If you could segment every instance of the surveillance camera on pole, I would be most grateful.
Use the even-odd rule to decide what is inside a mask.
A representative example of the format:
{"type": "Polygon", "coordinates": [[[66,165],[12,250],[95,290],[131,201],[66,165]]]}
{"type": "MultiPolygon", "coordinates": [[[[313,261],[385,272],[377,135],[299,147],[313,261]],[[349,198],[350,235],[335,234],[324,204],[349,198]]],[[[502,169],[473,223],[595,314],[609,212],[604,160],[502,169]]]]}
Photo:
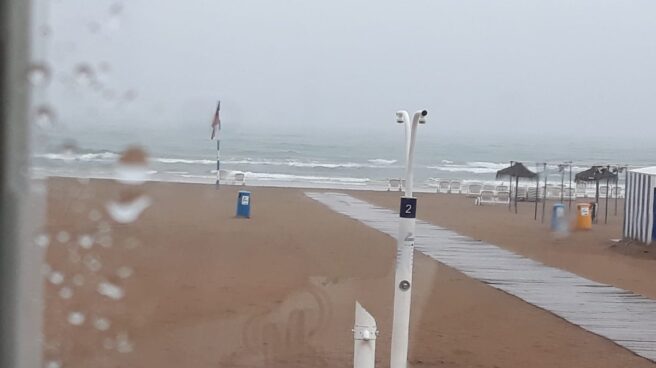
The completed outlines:
{"type": "Polygon", "coordinates": [[[413,165],[416,130],[418,124],[425,124],[428,113],[425,109],[414,113],[412,121],[406,111],[397,111],[396,116],[397,123],[405,124],[406,148],[406,181],[405,194],[401,199],[399,233],[397,243],[397,259],[396,266],[393,323],[390,363],[390,368],[406,368],[407,364],[408,343],[412,282],[413,257],[415,236],[416,208],[417,199],[413,197],[413,165]]]}

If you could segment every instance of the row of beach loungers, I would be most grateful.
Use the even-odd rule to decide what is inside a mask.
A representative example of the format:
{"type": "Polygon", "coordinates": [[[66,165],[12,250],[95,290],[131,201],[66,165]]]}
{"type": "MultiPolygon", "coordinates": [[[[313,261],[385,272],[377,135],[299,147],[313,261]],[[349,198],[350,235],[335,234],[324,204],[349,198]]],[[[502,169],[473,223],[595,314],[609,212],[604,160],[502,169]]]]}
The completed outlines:
{"type": "Polygon", "coordinates": [[[236,172],[232,173],[228,171],[224,170],[220,170],[220,181],[222,184],[241,185],[245,185],[245,174],[241,172],[236,172]]]}
{"type": "MultiPolygon", "coordinates": [[[[437,193],[462,194],[479,199],[481,203],[508,203],[510,197],[515,197],[514,186],[512,189],[506,184],[474,183],[463,184],[462,182],[455,180],[436,180],[431,184],[436,187],[437,193]]],[[[579,183],[574,187],[565,186],[563,192],[563,198],[566,200],[580,198],[594,198],[596,189],[594,184],[579,183]]],[[[544,198],[544,188],[542,185],[537,190],[538,196],[536,196],[536,186],[520,185],[517,192],[517,198],[521,201],[535,201],[536,197],[540,198],[544,198]]],[[[599,189],[600,197],[605,197],[608,190],[609,198],[614,198],[619,194],[619,198],[623,198],[624,192],[623,187],[600,185],[599,189]]],[[[561,199],[561,186],[548,185],[546,189],[547,199],[561,199]]],[[[389,179],[388,191],[401,191],[404,187],[406,181],[399,179],[389,179]]]]}

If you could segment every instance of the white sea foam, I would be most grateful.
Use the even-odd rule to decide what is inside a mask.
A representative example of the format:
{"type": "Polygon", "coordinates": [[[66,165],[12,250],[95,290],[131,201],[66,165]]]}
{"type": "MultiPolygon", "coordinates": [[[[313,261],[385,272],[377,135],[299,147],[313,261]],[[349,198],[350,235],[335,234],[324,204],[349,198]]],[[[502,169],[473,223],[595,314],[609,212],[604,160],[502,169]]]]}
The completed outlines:
{"type": "MultiPolygon", "coordinates": [[[[220,161],[222,164],[235,165],[277,166],[281,166],[303,168],[323,168],[327,169],[350,168],[376,168],[389,166],[397,162],[397,160],[379,159],[369,159],[367,163],[345,162],[327,162],[312,160],[278,159],[255,159],[247,158],[245,159],[228,159],[220,161]]],[[[215,165],[217,160],[195,159],[162,158],[155,158],[151,161],[167,164],[186,164],[215,165]]]]}
{"type": "Polygon", "coordinates": [[[118,154],[113,152],[105,151],[106,152],[88,153],[77,154],[71,153],[54,153],[36,154],[35,157],[40,158],[45,158],[51,160],[76,161],[96,162],[101,161],[115,161],[119,156],[118,154]]]}
{"type": "Polygon", "coordinates": [[[397,160],[391,159],[371,159],[367,161],[375,165],[383,165],[388,166],[386,165],[391,165],[397,162],[397,160]]]}
{"type": "Polygon", "coordinates": [[[495,173],[500,170],[508,166],[509,165],[504,163],[482,162],[468,162],[464,164],[446,164],[435,166],[428,166],[429,169],[436,169],[441,171],[452,172],[459,172],[479,174],[488,174],[495,173]]]}
{"type": "Polygon", "coordinates": [[[253,160],[248,159],[244,160],[230,160],[222,161],[222,163],[236,165],[248,165],[271,166],[282,166],[304,168],[325,168],[329,169],[346,168],[352,168],[373,167],[372,165],[360,164],[351,162],[337,163],[333,163],[314,161],[283,160],[253,160]]]}
{"type": "Polygon", "coordinates": [[[262,173],[246,172],[246,180],[251,179],[289,182],[304,181],[326,183],[334,182],[337,183],[344,183],[355,184],[359,183],[364,184],[371,180],[367,178],[341,177],[334,177],[314,176],[268,173],[262,173]]]}
{"type": "Polygon", "coordinates": [[[153,158],[152,161],[161,163],[170,164],[201,164],[205,165],[216,164],[216,160],[198,159],[192,159],[172,158],[153,158]]]}

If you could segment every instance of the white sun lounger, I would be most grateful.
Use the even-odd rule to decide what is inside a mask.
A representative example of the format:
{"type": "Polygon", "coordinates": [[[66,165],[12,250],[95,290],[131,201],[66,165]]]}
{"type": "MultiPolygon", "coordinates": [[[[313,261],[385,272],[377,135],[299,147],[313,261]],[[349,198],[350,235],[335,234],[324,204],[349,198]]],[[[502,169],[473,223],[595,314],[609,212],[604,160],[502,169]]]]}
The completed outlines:
{"type": "Polygon", "coordinates": [[[499,191],[497,192],[496,201],[499,203],[508,204],[510,200],[510,192],[508,191],[499,191]]]}
{"type": "Polygon", "coordinates": [[[611,192],[611,198],[623,198],[623,188],[618,186],[613,186],[611,192]]]}
{"type": "Polygon", "coordinates": [[[235,185],[245,185],[245,174],[240,172],[239,173],[235,173],[233,183],[235,185]]]}
{"type": "Polygon", "coordinates": [[[227,180],[228,176],[228,172],[225,170],[220,170],[219,173],[219,178],[220,182],[225,182],[227,180]]]}
{"type": "Polygon", "coordinates": [[[563,196],[564,200],[576,199],[576,193],[574,188],[566,187],[565,186],[563,196]]]}
{"type": "Polygon", "coordinates": [[[561,194],[561,190],[560,187],[547,187],[547,198],[550,199],[560,199],[561,194]]]}
{"type": "Polygon", "coordinates": [[[482,187],[482,191],[490,191],[494,192],[496,186],[492,184],[484,184],[482,187]]]}
{"type": "Polygon", "coordinates": [[[451,193],[461,194],[461,183],[458,181],[453,181],[450,183],[449,192],[451,193]]]}
{"type": "Polygon", "coordinates": [[[510,191],[508,186],[504,185],[499,185],[495,187],[495,190],[497,193],[502,192],[508,192],[510,191]]]}
{"type": "Polygon", "coordinates": [[[438,183],[438,192],[441,193],[448,193],[450,188],[450,181],[446,180],[440,180],[438,183]]]}
{"type": "Polygon", "coordinates": [[[541,191],[534,187],[528,187],[527,194],[527,201],[533,202],[541,200],[541,195],[540,197],[541,191]]]}
{"type": "Polygon", "coordinates": [[[476,205],[493,204],[494,204],[498,203],[495,196],[493,191],[489,190],[482,190],[476,200],[476,205]]]}
{"type": "Polygon", "coordinates": [[[472,183],[467,186],[467,192],[468,196],[473,197],[477,197],[481,194],[482,186],[481,184],[477,183],[472,183]]]}
{"type": "Polygon", "coordinates": [[[397,179],[396,178],[392,179],[389,179],[389,181],[387,191],[402,191],[401,183],[401,179],[397,179]]]}
{"type": "Polygon", "coordinates": [[[577,183],[576,185],[576,189],[575,191],[576,197],[581,198],[586,198],[587,196],[587,184],[585,183],[577,183]]]}
{"type": "MultiPolygon", "coordinates": [[[[527,200],[528,198],[528,188],[523,186],[521,186],[517,188],[517,194],[516,192],[517,198],[518,200],[523,201],[527,200]]],[[[516,193],[511,194],[514,196],[515,194],[516,193]]]]}

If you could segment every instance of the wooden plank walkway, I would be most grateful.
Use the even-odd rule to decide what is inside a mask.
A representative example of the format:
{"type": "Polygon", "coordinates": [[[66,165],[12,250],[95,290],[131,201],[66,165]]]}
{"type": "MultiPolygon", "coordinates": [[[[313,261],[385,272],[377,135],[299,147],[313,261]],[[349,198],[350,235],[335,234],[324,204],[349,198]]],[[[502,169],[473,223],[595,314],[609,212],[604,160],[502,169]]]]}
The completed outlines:
{"type": "MultiPolygon", "coordinates": [[[[540,263],[490,244],[479,241],[417,219],[415,249],[467,275],[552,313],[590,332],[602,336],[643,357],[656,362],[656,301],[619,288],[589,280],[575,274],[540,263]]],[[[376,206],[342,193],[306,193],[307,196],[322,203],[337,212],[357,220],[396,239],[398,231],[398,213],[376,206]]]]}

